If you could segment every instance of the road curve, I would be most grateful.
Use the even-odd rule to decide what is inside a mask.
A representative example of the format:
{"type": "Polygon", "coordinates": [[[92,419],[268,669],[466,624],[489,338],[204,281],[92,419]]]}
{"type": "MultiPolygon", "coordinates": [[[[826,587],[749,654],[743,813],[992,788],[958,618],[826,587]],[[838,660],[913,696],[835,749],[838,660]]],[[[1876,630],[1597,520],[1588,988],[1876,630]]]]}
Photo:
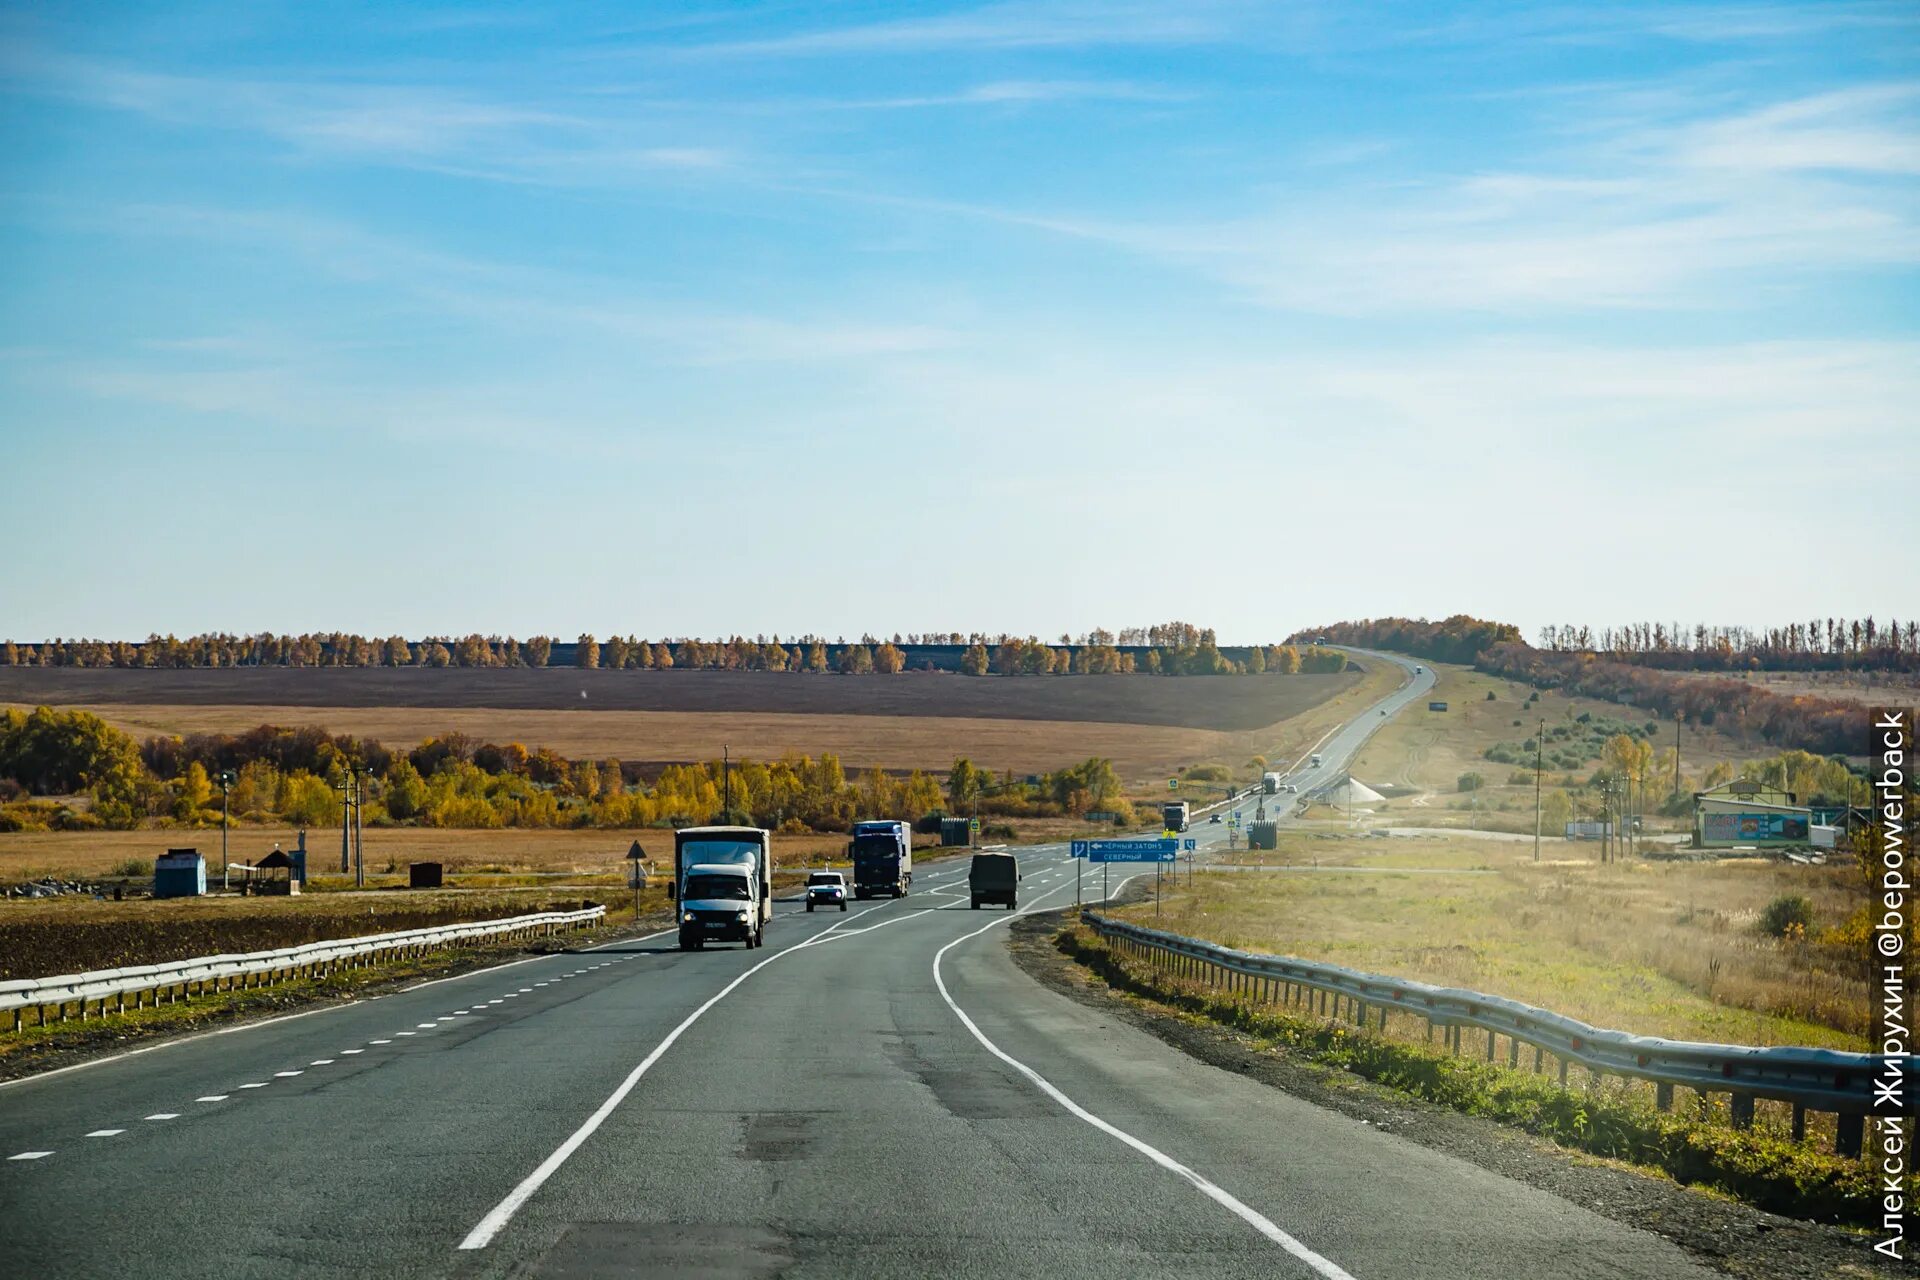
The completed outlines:
{"type": "MultiPolygon", "coordinates": [[[[1526,1186],[1202,1063],[1031,981],[1006,955],[1002,912],[968,909],[962,865],[928,867],[908,898],[818,914],[781,904],[765,951],[677,952],[663,936],[535,960],[0,1088],[0,1274],[42,1277],[353,1276],[868,1275],[1403,1277],[1705,1277],[1675,1247],[1526,1186]]],[[[1077,880],[1062,845],[1021,850],[1023,912],[1071,904],[1077,880]]],[[[1383,717],[1426,691],[1416,679],[1327,740],[1320,772],[1331,777],[1383,717]]],[[[1225,839],[1223,825],[1194,828],[1204,847],[1225,839]]],[[[1077,885],[1090,900],[1101,888],[1097,872],[1077,885]]]]}

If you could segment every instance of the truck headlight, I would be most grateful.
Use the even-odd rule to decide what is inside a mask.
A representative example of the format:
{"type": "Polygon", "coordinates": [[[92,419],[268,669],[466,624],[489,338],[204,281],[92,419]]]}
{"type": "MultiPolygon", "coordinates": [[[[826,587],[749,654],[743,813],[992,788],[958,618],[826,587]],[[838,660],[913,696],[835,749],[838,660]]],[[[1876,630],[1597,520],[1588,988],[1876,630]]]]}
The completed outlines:
{"type": "Polygon", "coordinates": [[[689,910],[684,912],[681,918],[683,923],[692,923],[696,922],[697,918],[694,912],[689,910]]]}
{"type": "Polygon", "coordinates": [[[749,917],[749,913],[745,910],[737,912],[737,920],[742,923],[748,922],[749,917]]]}

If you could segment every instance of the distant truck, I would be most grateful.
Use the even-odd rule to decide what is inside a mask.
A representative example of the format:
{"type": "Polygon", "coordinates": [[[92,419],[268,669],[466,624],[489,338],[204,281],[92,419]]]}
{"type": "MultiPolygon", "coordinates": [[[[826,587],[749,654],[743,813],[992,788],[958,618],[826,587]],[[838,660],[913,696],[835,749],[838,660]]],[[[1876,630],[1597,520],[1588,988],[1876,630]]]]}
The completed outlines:
{"type": "Polygon", "coordinates": [[[1183,832],[1189,829],[1190,813],[1190,804],[1185,801],[1163,803],[1163,829],[1183,832]]]}
{"type": "Polygon", "coordinates": [[[765,929],[772,917],[770,833],[763,828],[716,826],[681,829],[675,832],[674,874],[668,896],[678,904],[678,939],[681,950],[699,950],[708,941],[742,941],[749,949],[763,946],[765,929]]]}
{"type": "Polygon", "coordinates": [[[854,869],[853,881],[855,897],[861,899],[883,895],[897,898],[905,895],[910,887],[912,858],[911,829],[906,822],[897,820],[873,820],[856,823],[848,850],[854,869]]]}
{"type": "Polygon", "coordinates": [[[1263,774],[1263,793],[1269,795],[1279,794],[1282,785],[1280,774],[1270,771],[1263,774]]]}
{"type": "Polygon", "coordinates": [[[1319,768],[1323,762],[1322,754],[1315,753],[1310,756],[1310,767],[1315,768],[1319,768]]]}

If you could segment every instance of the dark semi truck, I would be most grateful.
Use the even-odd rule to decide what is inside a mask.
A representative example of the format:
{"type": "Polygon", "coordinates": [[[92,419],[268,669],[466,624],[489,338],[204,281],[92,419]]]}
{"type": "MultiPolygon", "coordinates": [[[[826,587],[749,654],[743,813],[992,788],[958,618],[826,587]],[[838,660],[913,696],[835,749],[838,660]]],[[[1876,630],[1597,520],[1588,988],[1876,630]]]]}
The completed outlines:
{"type": "Polygon", "coordinates": [[[873,896],[905,896],[910,888],[912,854],[911,829],[906,822],[897,820],[875,820],[856,823],[848,850],[854,869],[853,878],[855,897],[863,899],[873,896]]]}

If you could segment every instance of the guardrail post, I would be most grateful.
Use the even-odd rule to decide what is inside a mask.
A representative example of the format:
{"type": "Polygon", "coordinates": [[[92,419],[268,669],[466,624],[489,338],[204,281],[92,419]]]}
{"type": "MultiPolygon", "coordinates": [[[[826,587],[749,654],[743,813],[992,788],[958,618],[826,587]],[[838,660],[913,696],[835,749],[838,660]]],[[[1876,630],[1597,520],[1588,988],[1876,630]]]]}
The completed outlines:
{"type": "Polygon", "coordinates": [[[1796,1103],[1792,1109],[1792,1135],[1793,1141],[1798,1142],[1805,1141],[1805,1126],[1806,1110],[1804,1105],[1796,1103]]]}
{"type": "Polygon", "coordinates": [[[1730,1095],[1730,1113],[1732,1126],[1738,1130],[1746,1130],[1751,1128],[1754,1120],[1755,1098],[1752,1094],[1736,1092],[1730,1095]]]}
{"type": "Polygon", "coordinates": [[[1533,1073],[1537,1075],[1542,1071],[1543,1063],[1543,1047],[1537,1044],[1533,1046],[1534,1050],[1533,1057],[1533,1073]]]}
{"type": "Polygon", "coordinates": [[[1864,1138],[1865,1118],[1863,1114],[1843,1114],[1836,1115],[1835,1153],[1843,1157],[1856,1158],[1861,1157],[1864,1138]]]}
{"type": "Polygon", "coordinates": [[[1663,1112],[1671,1111],[1673,1100],[1673,1086],[1670,1082],[1656,1082],[1656,1108],[1663,1112]]]}
{"type": "Polygon", "coordinates": [[[1520,1043],[1518,1039],[1510,1036],[1509,1041],[1508,1069],[1518,1069],[1520,1043]]]}
{"type": "Polygon", "coordinates": [[[1494,1062],[1497,1036],[1493,1028],[1488,1028],[1487,1033],[1487,1044],[1486,1061],[1490,1063],[1494,1062]]]}
{"type": "Polygon", "coordinates": [[[1559,1057],[1559,1064],[1558,1079],[1561,1087],[1565,1088],[1568,1082],[1567,1078],[1568,1072],[1568,1061],[1563,1057],[1559,1057]]]}

